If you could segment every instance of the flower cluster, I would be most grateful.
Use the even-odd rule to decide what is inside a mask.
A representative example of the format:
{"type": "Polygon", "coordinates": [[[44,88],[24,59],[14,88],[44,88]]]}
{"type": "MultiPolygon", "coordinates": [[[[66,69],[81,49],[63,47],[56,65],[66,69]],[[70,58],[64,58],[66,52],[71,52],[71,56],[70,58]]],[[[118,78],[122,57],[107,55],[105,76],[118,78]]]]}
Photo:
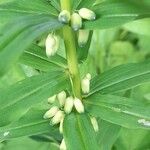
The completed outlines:
{"type": "MultiPolygon", "coordinates": [[[[75,12],[71,15],[69,11],[65,10],[62,10],[59,15],[58,18],[59,21],[63,23],[67,23],[71,22],[71,26],[74,31],[78,31],[79,29],[78,36],[78,44],[81,48],[82,47],[87,43],[89,35],[89,30],[81,30],[82,26],[82,19],[90,20],[94,20],[96,19],[96,15],[92,10],[85,8],[81,8],[81,9],[76,12],[75,12]]],[[[47,57],[49,57],[55,55],[59,47],[59,37],[53,34],[49,34],[46,39],[45,43],[46,49],[46,53],[47,57]]]]}
{"type": "Polygon", "coordinates": [[[72,29],[76,31],[80,29],[81,27],[82,29],[82,19],[89,20],[94,20],[96,19],[96,15],[92,10],[85,8],[81,8],[81,9],[76,12],[75,12],[72,14],[70,14],[70,12],[66,10],[62,10],[59,15],[58,18],[59,21],[63,23],[69,23],[71,20],[71,27],[74,28],[72,29]]]}
{"type": "MultiPolygon", "coordinates": [[[[51,125],[55,125],[59,124],[59,130],[62,135],[63,133],[63,122],[66,114],[70,114],[71,113],[73,109],[79,113],[84,113],[84,106],[81,100],[76,97],[68,96],[67,97],[67,93],[64,91],[62,91],[56,95],[53,96],[48,98],[48,103],[52,105],[52,107],[43,115],[44,119],[50,119],[50,123],[51,125]]],[[[88,94],[90,91],[90,86],[91,74],[87,73],[83,79],[82,78],[81,85],[82,91],[84,94],[88,94]]],[[[97,132],[99,129],[97,121],[95,117],[90,117],[91,121],[92,124],[95,131],[97,132]]],[[[65,150],[66,148],[65,142],[64,139],[63,139],[60,145],[60,149],[61,149],[65,150]]]]}
{"type": "MultiPolygon", "coordinates": [[[[59,130],[62,135],[63,133],[63,123],[65,115],[65,114],[69,114],[73,110],[73,106],[77,112],[80,113],[84,113],[84,106],[80,99],[76,98],[77,97],[73,98],[72,96],[67,97],[67,95],[65,91],[63,91],[61,92],[60,93],[49,98],[48,99],[48,103],[52,104],[53,106],[45,113],[43,117],[45,118],[43,119],[51,119],[50,122],[51,125],[55,125],[59,124],[59,130]]],[[[65,143],[63,138],[61,145],[60,144],[60,149],[65,149],[65,143]]]]}
{"type": "Polygon", "coordinates": [[[68,97],[67,96],[66,92],[64,91],[60,92],[60,93],[49,98],[48,99],[48,103],[53,104],[55,104],[45,113],[44,118],[46,119],[50,119],[51,117],[51,121],[52,125],[54,125],[60,123],[61,123],[65,116],[65,114],[67,114],[71,113],[71,112],[73,108],[74,107],[77,112],[80,113],[84,113],[84,108],[83,104],[80,99],[76,98],[77,97],[73,98],[72,96],[68,97]]]}

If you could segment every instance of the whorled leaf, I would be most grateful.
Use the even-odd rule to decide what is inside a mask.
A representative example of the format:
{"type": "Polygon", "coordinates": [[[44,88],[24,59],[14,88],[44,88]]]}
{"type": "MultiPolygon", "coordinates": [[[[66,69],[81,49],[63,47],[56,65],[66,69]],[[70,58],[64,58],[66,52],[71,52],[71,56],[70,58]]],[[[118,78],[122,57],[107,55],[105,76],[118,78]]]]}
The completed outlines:
{"type": "Polygon", "coordinates": [[[127,128],[135,129],[138,128],[150,129],[150,111],[149,113],[150,107],[150,103],[146,104],[142,103],[142,102],[130,99],[123,97],[116,96],[110,95],[93,94],[93,95],[89,97],[84,101],[86,106],[86,109],[91,115],[99,117],[104,120],[127,128]]]}
{"type": "Polygon", "coordinates": [[[59,135],[58,128],[55,127],[50,125],[48,120],[43,119],[43,115],[46,111],[46,109],[39,109],[35,107],[36,108],[32,108],[20,118],[9,125],[8,126],[0,127],[0,141],[2,141],[7,140],[24,136],[38,135],[39,134],[46,133],[59,135]]]}
{"type": "Polygon", "coordinates": [[[5,126],[16,120],[22,116],[26,111],[34,105],[35,105],[42,102],[49,97],[55,94],[56,94],[62,90],[68,89],[67,88],[69,83],[67,77],[64,72],[58,71],[56,72],[52,72],[31,77],[24,80],[20,81],[15,84],[11,86],[6,89],[1,89],[0,96],[0,105],[1,103],[0,112],[0,126],[5,126]]]}
{"type": "Polygon", "coordinates": [[[11,23],[6,25],[0,32],[0,34],[3,36],[0,36],[0,74],[1,76],[15,63],[26,48],[39,36],[46,32],[59,28],[62,26],[57,20],[52,18],[52,17],[44,15],[35,15],[33,16],[23,17],[20,19],[15,20],[11,23]],[[10,27],[11,25],[11,29],[10,27]]]}
{"type": "Polygon", "coordinates": [[[129,0],[121,0],[123,1],[117,0],[106,0],[108,1],[103,1],[99,3],[94,5],[90,8],[96,13],[96,17],[97,16],[95,21],[88,21],[84,22],[84,28],[91,29],[103,29],[121,25],[131,21],[143,18],[147,18],[150,17],[150,13],[149,8],[150,10],[150,5],[146,5],[142,2],[133,1],[129,0]]]}
{"type": "Polygon", "coordinates": [[[21,0],[23,1],[16,0],[12,0],[10,1],[6,1],[2,3],[0,3],[0,16],[2,23],[3,21],[5,22],[19,18],[24,16],[33,15],[51,15],[57,16],[58,12],[56,10],[51,4],[50,2],[43,0],[33,0],[35,1],[27,0],[21,0]]]}
{"type": "Polygon", "coordinates": [[[55,55],[49,58],[47,58],[46,54],[44,50],[44,49],[39,46],[35,44],[32,44],[30,47],[25,50],[23,54],[20,58],[20,62],[24,64],[32,67],[41,71],[47,72],[50,71],[56,71],[65,70],[63,69],[67,68],[67,63],[65,59],[59,55],[55,55]]]}
{"type": "Polygon", "coordinates": [[[126,64],[118,66],[107,71],[101,74],[99,75],[101,76],[96,76],[91,82],[91,94],[96,93],[94,92],[109,93],[117,93],[117,92],[133,88],[134,87],[146,82],[150,82],[150,61],[144,61],[146,62],[138,63],[126,64]]]}

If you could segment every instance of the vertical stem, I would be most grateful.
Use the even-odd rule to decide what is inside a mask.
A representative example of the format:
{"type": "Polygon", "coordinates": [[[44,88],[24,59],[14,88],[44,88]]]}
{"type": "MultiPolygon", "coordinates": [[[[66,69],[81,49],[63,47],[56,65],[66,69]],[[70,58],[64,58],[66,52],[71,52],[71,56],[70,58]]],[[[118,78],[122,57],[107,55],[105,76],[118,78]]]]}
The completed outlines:
{"type": "Polygon", "coordinates": [[[64,10],[69,10],[67,11],[71,12],[71,0],[60,0],[61,5],[61,9],[64,10]]]}
{"type": "MultiPolygon", "coordinates": [[[[64,44],[65,42],[66,55],[68,63],[69,72],[70,72],[73,85],[73,88],[74,96],[79,97],[77,98],[81,99],[81,87],[80,76],[78,67],[78,63],[76,49],[74,34],[74,33],[71,28],[67,25],[65,26],[64,26],[63,30],[64,44]]],[[[71,12],[71,0],[60,0],[61,4],[61,9],[64,10],[69,10],[67,11],[71,12]]]]}

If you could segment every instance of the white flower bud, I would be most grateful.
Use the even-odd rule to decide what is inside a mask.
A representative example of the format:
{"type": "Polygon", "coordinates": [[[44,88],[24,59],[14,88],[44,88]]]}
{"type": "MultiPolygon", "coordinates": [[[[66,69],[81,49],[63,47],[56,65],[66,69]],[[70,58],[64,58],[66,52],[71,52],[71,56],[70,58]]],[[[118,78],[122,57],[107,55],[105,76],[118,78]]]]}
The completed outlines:
{"type": "Polygon", "coordinates": [[[54,116],[59,110],[60,109],[56,106],[53,106],[52,108],[45,113],[43,117],[44,119],[48,119],[54,116]]]}
{"type": "Polygon", "coordinates": [[[49,57],[55,55],[55,54],[57,51],[59,47],[59,38],[56,36],[51,34],[50,33],[46,39],[45,43],[46,49],[46,53],[47,57],[49,57]]]}
{"type": "Polygon", "coordinates": [[[67,150],[65,142],[65,140],[63,139],[60,145],[60,150],[67,150]]]}
{"type": "Polygon", "coordinates": [[[97,120],[95,117],[90,117],[91,121],[92,124],[95,131],[96,132],[100,131],[99,130],[99,128],[97,120]]]}
{"type": "Polygon", "coordinates": [[[91,10],[86,8],[82,8],[79,10],[79,14],[83,19],[90,20],[95,20],[96,18],[96,14],[91,10]]]}
{"type": "Polygon", "coordinates": [[[78,39],[78,44],[80,47],[84,47],[85,46],[87,42],[89,37],[89,32],[91,31],[87,30],[79,30],[78,39]]]}
{"type": "Polygon", "coordinates": [[[61,119],[59,129],[59,131],[62,135],[63,133],[63,125],[64,119],[65,118],[61,119]]]}
{"type": "Polygon", "coordinates": [[[90,80],[92,79],[90,78],[92,78],[90,73],[87,73],[85,77],[90,80]]]}
{"type": "Polygon", "coordinates": [[[80,99],[76,98],[74,99],[74,103],[75,109],[76,109],[78,113],[84,113],[84,106],[81,101],[80,99]]]}
{"type": "Polygon", "coordinates": [[[48,103],[53,104],[54,103],[56,99],[56,95],[53,96],[48,98],[48,103]]]}
{"type": "Polygon", "coordinates": [[[60,122],[64,117],[64,112],[59,110],[51,120],[51,123],[54,125],[60,123],[60,122]]]}
{"type": "Polygon", "coordinates": [[[77,13],[73,13],[73,15],[71,17],[71,24],[72,28],[76,31],[80,29],[82,26],[82,20],[81,16],[77,13]]]}
{"type": "Polygon", "coordinates": [[[90,92],[90,80],[89,79],[85,77],[81,82],[81,85],[82,91],[85,95],[86,94],[90,92]]]}
{"type": "Polygon", "coordinates": [[[68,97],[66,100],[64,108],[64,111],[68,114],[71,112],[73,107],[74,101],[72,97],[68,97]]]}
{"type": "Polygon", "coordinates": [[[67,92],[64,91],[60,92],[57,96],[57,98],[61,107],[64,106],[66,99],[66,93],[67,92]]]}
{"type": "Polygon", "coordinates": [[[62,10],[64,11],[61,11],[58,17],[58,20],[63,23],[69,23],[71,17],[70,16],[70,12],[66,10],[62,10]]]}

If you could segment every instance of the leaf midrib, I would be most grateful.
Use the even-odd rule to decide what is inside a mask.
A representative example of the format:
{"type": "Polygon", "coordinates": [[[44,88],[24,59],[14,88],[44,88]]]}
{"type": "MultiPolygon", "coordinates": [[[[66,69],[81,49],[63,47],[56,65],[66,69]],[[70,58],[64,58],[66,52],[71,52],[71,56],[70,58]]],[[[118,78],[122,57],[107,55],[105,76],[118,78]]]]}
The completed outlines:
{"type": "Polygon", "coordinates": [[[48,62],[53,64],[59,67],[66,69],[65,65],[62,65],[56,62],[51,60],[47,60],[47,59],[37,54],[27,51],[24,52],[31,55],[32,55],[41,59],[48,62]]]}
{"type": "MultiPolygon", "coordinates": [[[[12,103],[9,103],[9,105],[7,105],[1,108],[0,110],[6,109],[6,107],[9,107],[13,105],[17,102],[22,100],[29,96],[38,91],[42,88],[48,85],[49,83],[50,85],[52,81],[48,82],[40,86],[39,86],[30,92],[22,96],[21,96],[17,99],[15,99],[17,100],[12,103]]],[[[64,76],[59,76],[61,77],[56,79],[59,79],[64,78],[64,76]]],[[[60,75],[56,75],[55,77],[54,75],[54,78],[58,76],[60,75]]]]}
{"type": "Polygon", "coordinates": [[[0,8],[0,11],[15,12],[18,13],[31,14],[36,15],[34,14],[43,15],[48,15],[52,16],[50,15],[57,16],[57,14],[55,14],[51,12],[51,13],[42,12],[30,11],[32,10],[28,11],[23,10],[11,9],[5,9],[7,8],[3,9],[5,8],[0,8]]]}
{"type": "Polygon", "coordinates": [[[84,147],[85,149],[86,150],[86,143],[84,141],[84,136],[82,132],[82,129],[80,125],[80,118],[76,115],[78,127],[79,127],[79,134],[81,135],[81,139],[84,147]]]}
{"type": "Polygon", "coordinates": [[[8,130],[14,130],[22,128],[26,128],[27,127],[36,125],[46,123],[48,121],[43,119],[42,121],[39,121],[35,123],[29,123],[25,125],[20,126],[22,125],[15,127],[13,127],[13,126],[9,128],[9,127],[5,129],[6,128],[2,129],[5,131],[4,132],[8,130]]]}
{"type": "Polygon", "coordinates": [[[89,96],[93,94],[94,93],[105,89],[112,86],[120,83],[126,81],[130,80],[134,78],[138,77],[149,74],[150,72],[150,71],[147,71],[141,74],[135,75],[129,78],[122,79],[122,80],[115,82],[112,83],[102,87],[97,90],[94,89],[97,89],[100,85],[97,86],[92,89],[94,91],[92,92],[87,96],[89,96]]]}
{"type": "MultiPolygon", "coordinates": [[[[84,102],[90,105],[93,105],[99,107],[103,107],[111,110],[116,113],[118,112],[114,111],[114,109],[110,106],[104,105],[97,103],[93,103],[89,101],[84,102]]],[[[134,113],[130,112],[132,113],[124,113],[124,111],[122,111],[117,113],[121,113],[126,115],[126,114],[133,117],[136,116],[134,117],[141,118],[150,119],[150,118],[143,116],[139,115],[141,114],[134,113]],[[133,114],[135,115],[132,115],[133,114]]]]}

